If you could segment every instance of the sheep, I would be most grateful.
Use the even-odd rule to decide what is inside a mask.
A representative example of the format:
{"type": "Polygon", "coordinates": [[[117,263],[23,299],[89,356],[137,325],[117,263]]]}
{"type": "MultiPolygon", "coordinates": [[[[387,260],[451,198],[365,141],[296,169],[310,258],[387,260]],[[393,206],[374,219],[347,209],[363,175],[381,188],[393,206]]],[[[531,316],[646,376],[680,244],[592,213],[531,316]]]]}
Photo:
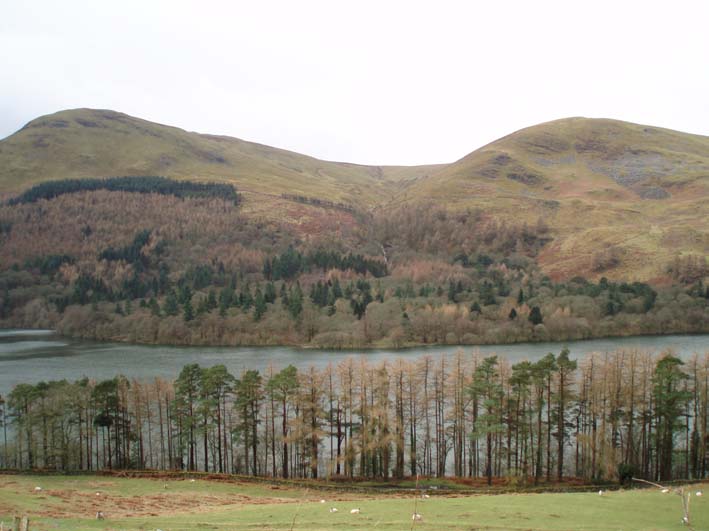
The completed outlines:
{"type": "Polygon", "coordinates": [[[41,492],[43,490],[42,487],[38,486],[37,485],[34,489],[35,492],[41,492]]]}
{"type": "Polygon", "coordinates": [[[325,502],[324,498],[323,500],[322,498],[320,501],[321,504],[324,504],[325,502]]]}
{"type": "Polygon", "coordinates": [[[351,508],[350,514],[360,514],[360,509],[358,508],[353,508],[352,510],[351,508]]]}
{"type": "Polygon", "coordinates": [[[604,491],[603,490],[599,490],[598,492],[599,496],[603,496],[604,495],[604,491]]]}
{"type": "Polygon", "coordinates": [[[415,521],[421,521],[422,519],[422,515],[418,513],[414,513],[412,516],[412,520],[415,521]]]}
{"type": "Polygon", "coordinates": [[[95,495],[96,496],[98,497],[102,495],[101,494],[100,492],[96,492],[95,495]]]}
{"type": "Polygon", "coordinates": [[[431,496],[427,494],[423,494],[422,497],[422,499],[429,499],[430,497],[431,496]]]}
{"type": "Polygon", "coordinates": [[[696,496],[701,497],[703,494],[703,492],[701,491],[697,491],[696,494],[696,496]]]}
{"type": "Polygon", "coordinates": [[[330,513],[334,513],[338,512],[338,509],[335,507],[331,507],[329,510],[330,513]]]}
{"type": "Polygon", "coordinates": [[[96,514],[96,518],[97,520],[101,520],[105,519],[105,515],[104,514],[102,511],[97,511],[96,514]]]}
{"type": "Polygon", "coordinates": [[[670,489],[668,488],[664,488],[660,491],[664,494],[669,493],[670,491],[670,489]]]}

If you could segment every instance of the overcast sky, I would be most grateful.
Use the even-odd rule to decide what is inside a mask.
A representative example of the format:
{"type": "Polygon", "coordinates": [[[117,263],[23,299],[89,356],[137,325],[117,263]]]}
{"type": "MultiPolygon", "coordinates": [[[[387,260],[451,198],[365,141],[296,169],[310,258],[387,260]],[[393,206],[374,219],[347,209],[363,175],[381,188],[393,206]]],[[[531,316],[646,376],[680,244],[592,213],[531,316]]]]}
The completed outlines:
{"type": "Polygon", "coordinates": [[[378,164],[414,164],[452,161],[505,134],[536,123],[569,116],[609,117],[709,135],[709,2],[593,1],[371,1],[149,1],[1,1],[0,11],[0,139],[9,135],[37,116],[75,107],[107,108],[193,131],[230,135],[333,160],[378,164]]]}

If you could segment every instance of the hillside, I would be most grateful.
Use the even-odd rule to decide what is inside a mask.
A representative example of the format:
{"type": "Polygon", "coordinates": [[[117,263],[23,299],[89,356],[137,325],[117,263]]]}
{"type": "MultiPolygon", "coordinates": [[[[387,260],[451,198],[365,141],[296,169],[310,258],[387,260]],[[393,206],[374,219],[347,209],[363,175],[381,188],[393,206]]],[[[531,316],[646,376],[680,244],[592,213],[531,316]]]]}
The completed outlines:
{"type": "Polygon", "coordinates": [[[121,175],[162,175],[168,177],[226,181],[236,184],[240,191],[280,196],[284,193],[320,198],[361,208],[377,204],[389,197],[399,182],[426,174],[437,167],[381,167],[323,161],[296,153],[230,137],[192,133],[177,128],[154,123],[109,110],[76,109],[63,111],[33,120],[16,133],[0,142],[0,192],[17,192],[33,184],[50,179],[112,176],[121,175]]]}
{"type": "Polygon", "coordinates": [[[513,221],[525,220],[532,223],[541,216],[551,228],[556,239],[540,255],[540,263],[547,272],[558,278],[568,277],[580,271],[593,276],[604,274],[618,277],[646,279],[661,275],[661,266],[680,253],[709,254],[709,138],[663,129],[604,119],[569,118],[542,124],[518,131],[481,148],[425,178],[419,179],[398,196],[399,201],[429,200],[446,203],[451,208],[480,208],[496,217],[513,221]],[[609,251],[615,257],[606,268],[597,254],[609,251]]]}
{"type": "Polygon", "coordinates": [[[0,143],[0,192],[16,200],[0,203],[0,326],[49,327],[69,336],[148,343],[235,345],[292,344],[329,348],[396,347],[430,343],[473,344],[575,339],[633,334],[702,332],[709,329],[709,263],[709,138],[613,121],[575,118],[538,125],[504,137],[447,166],[377,167],[325,161],[233,138],[196,134],[106,110],[71,110],[38,119],[0,143]]]}
{"type": "Polygon", "coordinates": [[[434,203],[449,210],[480,209],[489,217],[513,223],[536,223],[541,217],[548,226],[554,239],[537,257],[542,269],[555,278],[567,278],[580,272],[592,278],[659,279],[671,260],[680,254],[709,254],[709,138],[658,128],[605,119],[569,118],[541,124],[515,132],[475,151],[452,164],[411,167],[382,167],[323,161],[305,155],[229,137],[193,133],[106,110],[75,109],[37,118],[0,143],[0,192],[7,197],[47,179],[134,175],[160,175],[181,179],[224,181],[235,184],[243,196],[242,213],[248,217],[289,223],[308,239],[326,230],[332,213],[281,197],[285,194],[340,203],[361,212],[386,212],[409,205],[434,203]]]}

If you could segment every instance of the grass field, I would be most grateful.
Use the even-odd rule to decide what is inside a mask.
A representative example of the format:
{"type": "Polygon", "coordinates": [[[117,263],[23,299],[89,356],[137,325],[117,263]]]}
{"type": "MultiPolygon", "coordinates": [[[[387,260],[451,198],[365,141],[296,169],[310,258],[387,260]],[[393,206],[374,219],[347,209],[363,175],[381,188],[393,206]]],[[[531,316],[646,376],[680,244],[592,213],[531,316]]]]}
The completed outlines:
{"type": "MultiPolygon", "coordinates": [[[[0,475],[0,521],[4,521],[6,530],[14,515],[29,515],[33,530],[234,530],[404,530],[415,529],[442,530],[661,530],[688,529],[681,522],[681,497],[656,490],[610,491],[601,496],[595,493],[503,494],[499,495],[435,494],[426,499],[410,494],[359,494],[300,489],[262,484],[203,480],[165,480],[88,476],[73,477],[0,475]],[[415,504],[422,521],[411,522],[415,504]],[[105,512],[105,520],[95,520],[98,510],[105,512]],[[349,514],[352,508],[360,508],[360,515],[349,514]],[[330,507],[336,507],[339,511],[331,514],[330,507]]],[[[692,495],[691,510],[693,529],[709,529],[709,499],[692,495]]],[[[694,485],[691,493],[703,487],[694,485]]]]}

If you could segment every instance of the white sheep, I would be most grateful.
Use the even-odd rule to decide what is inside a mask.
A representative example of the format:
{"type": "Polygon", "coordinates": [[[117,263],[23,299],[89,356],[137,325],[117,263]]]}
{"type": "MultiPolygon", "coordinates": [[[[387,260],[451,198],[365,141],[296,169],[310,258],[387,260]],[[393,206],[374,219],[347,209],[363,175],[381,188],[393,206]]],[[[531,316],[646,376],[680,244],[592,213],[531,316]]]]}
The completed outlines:
{"type": "Polygon", "coordinates": [[[418,513],[414,513],[412,516],[412,520],[417,521],[421,521],[422,519],[422,515],[418,513]]]}
{"type": "Polygon", "coordinates": [[[323,500],[322,498],[320,501],[321,504],[324,504],[325,502],[324,498],[323,500]]]}
{"type": "Polygon", "coordinates": [[[696,494],[696,496],[701,497],[703,494],[703,492],[701,491],[697,491],[696,494]]]}
{"type": "Polygon", "coordinates": [[[330,513],[334,513],[338,512],[338,509],[335,507],[331,507],[329,510],[330,513]]]}
{"type": "Polygon", "coordinates": [[[38,486],[37,485],[34,489],[35,492],[39,492],[43,490],[42,487],[38,486]]]}
{"type": "Polygon", "coordinates": [[[670,489],[668,488],[664,488],[660,491],[664,494],[669,493],[670,491],[670,489]]]}
{"type": "Polygon", "coordinates": [[[350,513],[353,514],[360,514],[360,509],[358,508],[353,508],[355,509],[351,509],[350,513]]]}
{"type": "Polygon", "coordinates": [[[599,496],[603,496],[604,492],[603,490],[599,490],[598,492],[599,496]]]}

